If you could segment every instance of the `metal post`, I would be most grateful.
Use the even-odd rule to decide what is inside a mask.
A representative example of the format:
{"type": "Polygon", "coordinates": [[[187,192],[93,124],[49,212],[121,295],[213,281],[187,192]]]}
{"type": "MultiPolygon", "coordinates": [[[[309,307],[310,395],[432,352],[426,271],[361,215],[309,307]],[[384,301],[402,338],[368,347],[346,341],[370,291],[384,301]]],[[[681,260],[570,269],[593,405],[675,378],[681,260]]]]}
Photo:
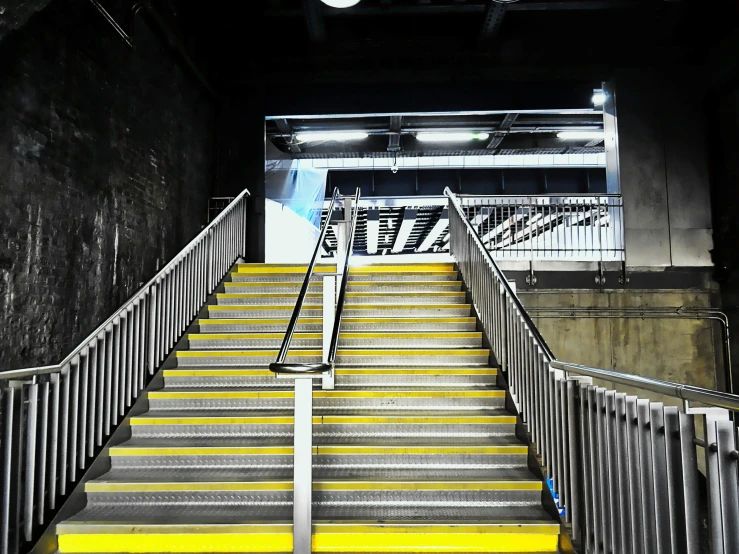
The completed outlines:
{"type": "MultiPolygon", "coordinates": [[[[337,292],[336,281],[336,276],[331,275],[323,277],[323,318],[322,341],[322,363],[328,363],[332,335],[335,316],[336,296],[337,292]]],[[[322,388],[325,390],[333,390],[335,383],[335,369],[332,367],[329,373],[324,376],[322,382],[322,388]]]]}
{"type": "Polygon", "coordinates": [[[311,529],[312,525],[312,395],[313,383],[311,377],[295,377],[294,419],[294,481],[293,504],[293,554],[310,554],[312,547],[311,529]]]}

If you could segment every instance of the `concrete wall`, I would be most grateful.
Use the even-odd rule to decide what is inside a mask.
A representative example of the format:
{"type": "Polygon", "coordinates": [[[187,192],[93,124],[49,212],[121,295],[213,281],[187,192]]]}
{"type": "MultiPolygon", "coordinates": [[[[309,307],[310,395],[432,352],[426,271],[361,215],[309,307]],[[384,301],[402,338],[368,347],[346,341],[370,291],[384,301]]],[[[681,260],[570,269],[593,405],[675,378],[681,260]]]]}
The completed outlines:
{"type": "Polygon", "coordinates": [[[3,215],[0,242],[0,370],[58,362],[199,232],[207,217],[207,202],[214,180],[214,105],[160,39],[139,21],[136,27],[136,50],[127,47],[89,2],[54,2],[0,42],[0,211],[3,215]]]}
{"type": "Polygon", "coordinates": [[[618,71],[614,79],[617,113],[620,185],[624,200],[625,238],[628,265],[634,267],[667,266],[712,266],[710,251],[713,246],[707,137],[704,100],[705,92],[699,85],[699,76],[684,69],[678,74],[657,74],[643,70],[618,71]]]}
{"type": "MultiPolygon", "coordinates": [[[[580,316],[551,319],[537,318],[535,311],[532,316],[543,336],[558,359],[583,365],[714,389],[723,378],[723,358],[721,346],[721,329],[718,323],[707,320],[679,319],[591,319],[580,316]]],[[[708,307],[712,306],[712,293],[708,291],[640,291],[636,290],[574,291],[519,291],[519,296],[526,308],[597,308],[708,307]]],[[[617,387],[625,392],[637,393],[622,387],[617,387]]]]}

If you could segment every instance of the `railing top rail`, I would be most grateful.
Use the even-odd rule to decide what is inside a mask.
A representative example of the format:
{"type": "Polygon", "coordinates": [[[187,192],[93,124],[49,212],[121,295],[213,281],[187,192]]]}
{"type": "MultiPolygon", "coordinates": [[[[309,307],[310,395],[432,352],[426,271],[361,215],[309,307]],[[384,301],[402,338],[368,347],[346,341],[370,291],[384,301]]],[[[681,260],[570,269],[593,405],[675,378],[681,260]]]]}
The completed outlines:
{"type": "Polygon", "coordinates": [[[447,187],[444,192],[454,206],[463,223],[468,230],[481,251],[486,257],[508,295],[516,306],[543,353],[550,361],[555,359],[551,350],[524,308],[517,296],[512,289],[506,278],[472,226],[463,213],[462,208],[456,195],[447,187]]]}
{"type": "Polygon", "coordinates": [[[171,270],[181,257],[187,253],[223,219],[232,211],[241,199],[250,196],[249,189],[245,189],[197,235],[171,260],[144,285],[137,290],[126,302],[92,332],[69,354],[59,363],[55,365],[37,367],[6,371],[0,371],[0,381],[6,380],[23,379],[36,376],[56,373],[69,363],[98,335],[111,325],[125,311],[136,303],[159,278],[171,270]]]}
{"type": "MultiPolygon", "coordinates": [[[[285,361],[290,345],[309,286],[311,277],[319,254],[323,244],[327,230],[329,226],[334,204],[340,193],[338,188],[335,187],[329,207],[329,212],[323,224],[310,262],[302,285],[289,323],[276,361],[270,365],[270,369],[280,372],[285,361]]],[[[319,371],[303,371],[303,373],[314,373],[319,371]]],[[[292,367],[298,364],[291,364],[292,367]]]]}
{"type": "Polygon", "coordinates": [[[561,370],[571,374],[599,379],[634,387],[692,402],[698,402],[729,410],[739,411],[739,395],[698,387],[634,375],[625,374],[613,371],[594,368],[560,361],[553,360],[549,363],[552,368],[561,370]]]}

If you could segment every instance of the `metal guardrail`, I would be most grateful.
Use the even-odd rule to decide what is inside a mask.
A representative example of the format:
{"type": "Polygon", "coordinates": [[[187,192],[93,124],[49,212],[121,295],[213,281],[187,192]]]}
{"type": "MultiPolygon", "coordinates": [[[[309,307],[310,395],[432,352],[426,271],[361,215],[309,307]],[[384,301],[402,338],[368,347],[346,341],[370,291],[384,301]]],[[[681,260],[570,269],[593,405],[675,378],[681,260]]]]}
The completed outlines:
{"type": "Polygon", "coordinates": [[[466,215],[487,250],[494,252],[499,259],[535,261],[544,260],[589,261],[603,262],[624,260],[623,202],[620,195],[559,195],[515,196],[469,196],[460,195],[459,199],[466,215]]]}
{"type": "Polygon", "coordinates": [[[0,554],[15,554],[38,539],[55,512],[139,396],[154,373],[169,354],[215,288],[245,249],[248,190],[244,190],[172,260],[78,346],[59,364],[0,373],[0,468],[2,474],[0,505],[0,554]]]}
{"type": "Polygon", "coordinates": [[[739,494],[737,436],[729,411],[739,409],[739,396],[726,393],[566,363],[556,360],[469,220],[460,199],[447,189],[450,206],[451,253],[456,259],[492,347],[500,363],[511,395],[553,488],[553,495],[578,551],[588,554],[704,553],[725,554],[739,552],[739,494]],[[683,409],[592,384],[594,378],[685,400],[683,409]],[[704,448],[708,537],[704,536],[700,491],[701,476],[696,446],[704,448]],[[706,439],[697,439],[695,418],[701,418],[706,439]],[[695,409],[688,402],[705,403],[712,407],[695,409]]]}

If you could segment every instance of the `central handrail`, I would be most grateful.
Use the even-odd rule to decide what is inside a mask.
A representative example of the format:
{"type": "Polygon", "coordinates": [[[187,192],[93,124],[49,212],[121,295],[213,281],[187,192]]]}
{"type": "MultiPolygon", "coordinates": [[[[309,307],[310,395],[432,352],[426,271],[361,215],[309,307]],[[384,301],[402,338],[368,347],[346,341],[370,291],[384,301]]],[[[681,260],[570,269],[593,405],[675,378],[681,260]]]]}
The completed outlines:
{"type": "Polygon", "coordinates": [[[285,364],[285,360],[287,356],[289,349],[307,292],[317,259],[323,244],[333,211],[334,204],[340,193],[338,188],[334,188],[326,219],[322,227],[310,262],[302,285],[289,323],[280,349],[276,361],[270,364],[269,369],[276,373],[321,373],[325,371],[322,364],[285,364]]]}
{"type": "Polygon", "coordinates": [[[468,230],[472,239],[476,243],[480,250],[487,259],[507,293],[518,309],[526,324],[544,354],[550,361],[556,359],[545,340],[528,314],[524,307],[511,287],[508,281],[490,253],[465,215],[462,207],[456,194],[451,191],[449,187],[446,187],[443,194],[448,197],[455,208],[465,226],[468,230]]]}

